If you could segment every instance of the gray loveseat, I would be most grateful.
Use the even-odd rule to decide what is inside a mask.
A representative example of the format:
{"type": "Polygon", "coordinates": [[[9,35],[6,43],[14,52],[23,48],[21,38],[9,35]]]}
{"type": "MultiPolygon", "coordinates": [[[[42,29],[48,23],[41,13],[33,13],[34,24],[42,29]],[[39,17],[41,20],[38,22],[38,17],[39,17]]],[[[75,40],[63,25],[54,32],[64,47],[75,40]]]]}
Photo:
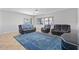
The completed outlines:
{"type": "Polygon", "coordinates": [[[19,29],[19,32],[22,34],[34,32],[36,31],[36,28],[32,26],[34,25],[27,23],[26,24],[18,25],[19,29]]]}
{"type": "Polygon", "coordinates": [[[70,33],[71,31],[71,26],[67,24],[55,24],[53,29],[51,29],[51,33],[55,35],[61,36],[63,33],[70,33]]]}

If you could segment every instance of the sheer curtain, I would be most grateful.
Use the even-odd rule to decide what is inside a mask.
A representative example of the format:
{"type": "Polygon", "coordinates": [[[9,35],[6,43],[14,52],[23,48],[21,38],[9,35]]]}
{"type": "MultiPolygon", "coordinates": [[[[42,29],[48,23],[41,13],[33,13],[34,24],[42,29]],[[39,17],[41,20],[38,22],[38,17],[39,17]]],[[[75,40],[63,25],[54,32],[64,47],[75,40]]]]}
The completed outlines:
{"type": "Polygon", "coordinates": [[[54,22],[53,17],[43,17],[41,18],[37,18],[37,24],[42,25],[43,28],[45,25],[51,25],[51,28],[55,27],[54,26],[54,22]]]}

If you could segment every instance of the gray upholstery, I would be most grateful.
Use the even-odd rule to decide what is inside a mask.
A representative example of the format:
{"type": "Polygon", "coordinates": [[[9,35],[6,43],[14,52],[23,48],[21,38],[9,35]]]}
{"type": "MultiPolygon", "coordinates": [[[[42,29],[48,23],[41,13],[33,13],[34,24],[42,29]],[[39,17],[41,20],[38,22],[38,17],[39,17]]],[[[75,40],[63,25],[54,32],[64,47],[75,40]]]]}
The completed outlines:
{"type": "Polygon", "coordinates": [[[64,33],[70,33],[71,31],[71,29],[70,25],[64,24],[56,24],[55,26],[54,24],[54,29],[51,29],[51,32],[52,34],[61,35],[64,33]]]}
{"type": "Polygon", "coordinates": [[[45,25],[45,26],[41,28],[41,31],[45,33],[49,33],[50,31],[50,29],[51,25],[45,25]]]}
{"type": "Polygon", "coordinates": [[[71,31],[70,26],[71,25],[63,24],[56,24],[55,26],[54,24],[54,29],[57,31],[62,32],[66,32],[66,33],[71,31]]]}
{"type": "Polygon", "coordinates": [[[35,26],[34,28],[33,25],[28,25],[22,24],[24,25],[18,25],[19,29],[19,32],[22,34],[33,32],[37,31],[36,30],[35,26]]]}

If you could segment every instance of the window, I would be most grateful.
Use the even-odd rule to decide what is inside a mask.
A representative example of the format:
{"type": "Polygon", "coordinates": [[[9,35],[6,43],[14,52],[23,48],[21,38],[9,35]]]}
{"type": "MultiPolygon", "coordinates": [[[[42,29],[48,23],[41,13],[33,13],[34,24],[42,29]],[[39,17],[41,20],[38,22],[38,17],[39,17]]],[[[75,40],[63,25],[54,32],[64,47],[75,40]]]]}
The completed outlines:
{"type": "Polygon", "coordinates": [[[45,24],[49,24],[49,19],[47,18],[44,19],[45,21],[44,20],[45,24]]]}
{"type": "Polygon", "coordinates": [[[55,22],[53,22],[53,17],[44,17],[40,18],[37,18],[37,24],[43,25],[47,25],[47,24],[51,25],[55,22]]]}
{"type": "Polygon", "coordinates": [[[44,18],[42,18],[41,21],[42,21],[42,25],[46,24],[44,22],[44,18]]]}
{"type": "Polygon", "coordinates": [[[37,18],[37,24],[42,24],[42,18],[37,18]]]}
{"type": "Polygon", "coordinates": [[[24,18],[24,23],[31,23],[32,25],[32,18],[26,19],[28,18],[24,18]]]}
{"type": "Polygon", "coordinates": [[[52,25],[53,23],[54,22],[52,17],[50,17],[49,20],[49,24],[52,25]]]}

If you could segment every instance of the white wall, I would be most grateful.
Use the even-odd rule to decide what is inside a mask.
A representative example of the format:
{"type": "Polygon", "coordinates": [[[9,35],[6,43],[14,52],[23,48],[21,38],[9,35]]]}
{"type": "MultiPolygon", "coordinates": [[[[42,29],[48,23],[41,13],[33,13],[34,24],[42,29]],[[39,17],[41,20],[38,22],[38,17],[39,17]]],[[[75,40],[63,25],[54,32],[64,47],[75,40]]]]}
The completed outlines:
{"type": "Polygon", "coordinates": [[[1,11],[2,14],[1,15],[2,19],[0,20],[1,22],[2,23],[1,28],[2,29],[0,33],[13,32],[18,31],[18,25],[23,23],[23,19],[26,18],[30,18],[30,16],[22,14],[20,14],[12,12],[5,11],[1,11]],[[2,20],[3,21],[1,21],[1,20],[2,20]]]}
{"type": "Polygon", "coordinates": [[[71,29],[72,29],[70,36],[72,37],[71,40],[67,39],[72,42],[77,43],[77,9],[75,8],[71,8],[69,9],[63,9],[65,10],[55,12],[50,14],[44,15],[40,15],[36,16],[36,18],[49,16],[53,16],[54,18],[54,24],[67,24],[71,25],[71,29]]]}
{"type": "MultiPolygon", "coordinates": [[[[77,26],[78,32],[78,44],[79,44],[79,7],[78,10],[78,28],[77,26]]],[[[78,45],[78,49],[79,49],[79,45],[78,45]]]]}
{"type": "Polygon", "coordinates": [[[0,34],[1,32],[1,27],[2,23],[1,25],[2,20],[1,11],[0,13],[0,34]]]}

